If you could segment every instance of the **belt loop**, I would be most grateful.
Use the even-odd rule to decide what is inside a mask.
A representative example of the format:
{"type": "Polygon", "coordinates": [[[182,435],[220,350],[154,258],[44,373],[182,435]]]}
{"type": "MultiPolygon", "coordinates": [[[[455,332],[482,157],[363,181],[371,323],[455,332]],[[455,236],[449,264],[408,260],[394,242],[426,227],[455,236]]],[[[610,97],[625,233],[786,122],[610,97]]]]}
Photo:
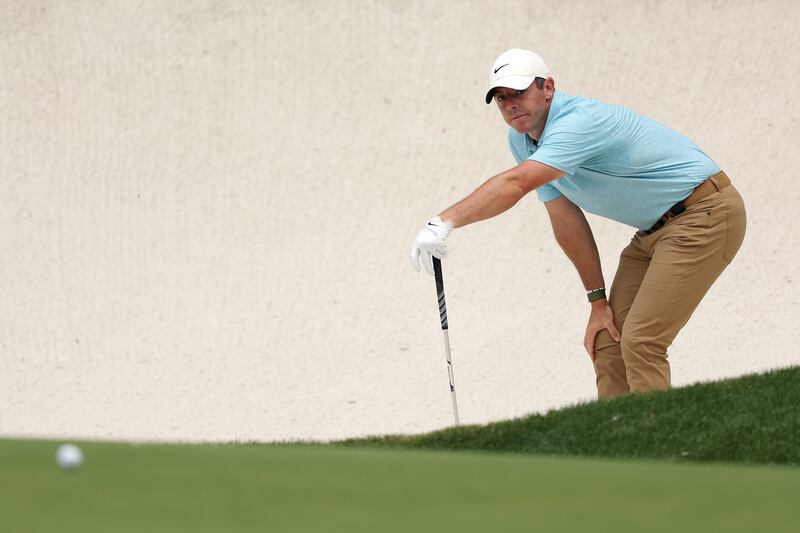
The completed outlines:
{"type": "Polygon", "coordinates": [[[718,192],[722,191],[722,187],[720,185],[718,181],[718,178],[721,173],[720,171],[720,173],[713,175],[708,178],[713,184],[718,192]]]}

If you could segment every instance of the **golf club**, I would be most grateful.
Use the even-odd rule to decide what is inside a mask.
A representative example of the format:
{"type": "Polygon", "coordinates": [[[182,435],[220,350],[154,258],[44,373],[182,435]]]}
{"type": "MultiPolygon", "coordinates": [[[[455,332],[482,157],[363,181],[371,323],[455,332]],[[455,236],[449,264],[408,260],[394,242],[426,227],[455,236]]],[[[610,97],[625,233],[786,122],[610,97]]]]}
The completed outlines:
{"type": "Polygon", "coordinates": [[[449,381],[455,424],[457,427],[459,424],[459,420],[454,382],[448,331],[448,324],[441,262],[439,258],[433,257],[433,262],[437,296],[441,326],[443,334],[449,381]]]}

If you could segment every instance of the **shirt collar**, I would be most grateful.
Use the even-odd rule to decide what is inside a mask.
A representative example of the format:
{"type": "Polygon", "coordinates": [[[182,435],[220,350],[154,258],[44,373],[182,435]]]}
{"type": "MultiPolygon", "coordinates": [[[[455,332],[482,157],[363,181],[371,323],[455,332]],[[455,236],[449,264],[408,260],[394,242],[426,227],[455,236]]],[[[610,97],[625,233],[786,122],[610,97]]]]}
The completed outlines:
{"type": "MultiPolygon", "coordinates": [[[[563,105],[563,94],[554,89],[554,92],[545,126],[543,129],[542,134],[536,145],[541,145],[548,132],[548,127],[551,123],[553,119],[560,111],[563,105]]],[[[533,139],[527,134],[526,135],[532,143],[533,139]]]]}

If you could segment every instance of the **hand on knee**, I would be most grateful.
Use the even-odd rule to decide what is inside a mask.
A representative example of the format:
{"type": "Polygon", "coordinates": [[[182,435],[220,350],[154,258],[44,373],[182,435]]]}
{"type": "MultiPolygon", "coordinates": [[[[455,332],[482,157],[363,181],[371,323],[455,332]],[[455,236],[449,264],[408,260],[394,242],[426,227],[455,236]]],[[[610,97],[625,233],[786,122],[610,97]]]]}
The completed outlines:
{"type": "Polygon", "coordinates": [[[614,314],[611,308],[605,300],[598,300],[592,304],[592,309],[586,329],[584,340],[584,346],[587,352],[594,361],[596,356],[597,336],[602,332],[608,333],[612,341],[618,342],[620,335],[617,329],[614,320],[614,314]]]}

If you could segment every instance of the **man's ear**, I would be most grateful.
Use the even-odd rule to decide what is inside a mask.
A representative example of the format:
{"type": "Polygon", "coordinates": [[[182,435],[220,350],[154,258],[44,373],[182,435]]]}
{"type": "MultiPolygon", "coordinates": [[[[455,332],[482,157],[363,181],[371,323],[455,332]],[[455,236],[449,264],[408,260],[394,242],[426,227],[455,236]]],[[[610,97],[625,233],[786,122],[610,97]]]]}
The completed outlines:
{"type": "Polygon", "coordinates": [[[545,82],[544,87],[545,91],[545,95],[547,99],[551,99],[553,96],[555,90],[555,86],[554,81],[552,77],[548,77],[545,82]]]}

